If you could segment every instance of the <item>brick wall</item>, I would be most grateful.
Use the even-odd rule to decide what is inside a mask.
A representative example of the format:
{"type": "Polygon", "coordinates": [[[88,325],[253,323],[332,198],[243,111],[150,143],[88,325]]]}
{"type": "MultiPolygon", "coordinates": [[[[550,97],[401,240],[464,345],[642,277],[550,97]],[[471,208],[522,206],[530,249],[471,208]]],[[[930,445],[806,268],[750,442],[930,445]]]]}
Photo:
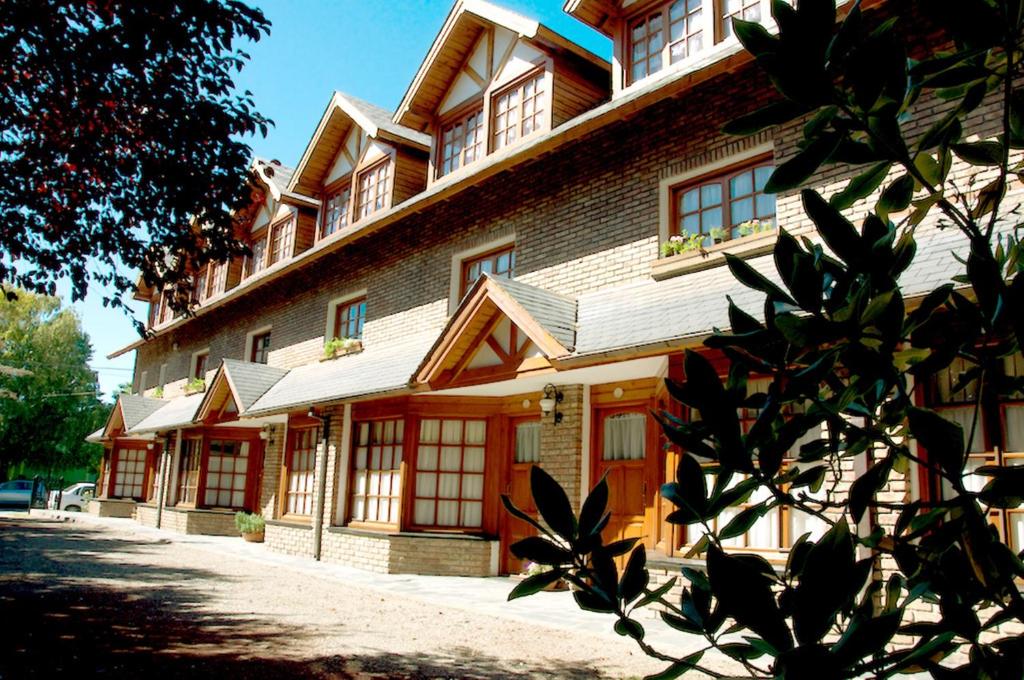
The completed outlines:
{"type": "Polygon", "coordinates": [[[579,511],[582,457],[583,387],[578,385],[558,386],[563,395],[563,401],[555,407],[562,415],[562,422],[555,424],[553,416],[546,416],[541,420],[540,449],[540,465],[560,483],[568,495],[574,510],[579,511]]]}
{"type": "Polygon", "coordinates": [[[264,448],[263,468],[260,483],[259,508],[265,519],[272,519],[278,517],[279,505],[280,476],[282,470],[286,436],[286,427],[282,424],[275,424],[271,427],[267,440],[262,440],[264,448]]]}
{"type": "Polygon", "coordinates": [[[279,553],[296,556],[313,557],[313,532],[310,525],[292,524],[285,522],[271,521],[266,524],[264,544],[268,550],[279,553]]]}
{"type": "Polygon", "coordinates": [[[472,537],[401,534],[376,534],[371,532],[335,527],[324,531],[321,556],[322,561],[342,564],[380,573],[441,575],[452,576],[493,576],[492,558],[497,542],[472,537]]]}

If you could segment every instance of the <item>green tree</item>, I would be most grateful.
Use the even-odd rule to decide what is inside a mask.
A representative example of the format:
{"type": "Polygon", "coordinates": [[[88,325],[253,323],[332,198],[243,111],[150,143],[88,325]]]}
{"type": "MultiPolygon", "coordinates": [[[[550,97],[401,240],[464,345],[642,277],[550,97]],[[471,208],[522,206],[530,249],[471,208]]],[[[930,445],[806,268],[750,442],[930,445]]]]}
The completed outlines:
{"type": "Polygon", "coordinates": [[[84,298],[90,282],[106,287],[105,304],[123,306],[120,294],[136,284],[122,272],[138,270],[148,285],[179,284],[174,305],[186,305],[187,270],[211,259],[222,260],[245,249],[232,235],[232,209],[251,200],[246,176],[252,150],[241,140],[257,132],[265,135],[269,121],[255,111],[251,93],[237,93],[232,79],[249,58],[236,44],[260,39],[270,28],[262,12],[236,0],[148,1],[18,0],[0,3],[0,162],[0,252],[0,280],[40,294],[54,294],[57,280],[69,278],[75,300],[84,298]]]}
{"type": "Polygon", "coordinates": [[[25,463],[37,468],[53,470],[94,465],[102,453],[98,445],[85,442],[85,437],[103,425],[110,409],[99,399],[95,375],[87,365],[92,353],[89,341],[74,310],[61,308],[60,299],[17,290],[17,300],[0,303],[0,364],[19,369],[16,375],[0,375],[0,479],[6,478],[11,465],[25,463]]]}
{"type": "Polygon", "coordinates": [[[541,533],[512,547],[518,557],[553,566],[551,572],[523,581],[509,597],[530,594],[550,580],[565,577],[577,587],[576,602],[583,608],[615,614],[617,632],[635,638],[645,651],[671,663],[663,678],[701,669],[704,652],[715,648],[742,665],[750,677],[821,678],[885,677],[922,669],[939,678],[1024,678],[1024,638],[999,632],[999,623],[1024,623],[1024,603],[1019,586],[1024,564],[987,521],[991,510],[1019,507],[1024,499],[1024,468],[987,466],[968,472],[964,428],[912,400],[912,380],[927,381],[956,361],[965,362],[954,391],[966,386],[976,395],[973,431],[979,421],[981,403],[1024,393],[1024,380],[1002,371],[1004,359],[1020,353],[1024,339],[1024,266],[1019,245],[1020,205],[1005,200],[1010,180],[1024,176],[1024,91],[1019,87],[1024,59],[1024,5],[1018,0],[933,0],[904,3],[892,19],[878,22],[855,4],[839,25],[833,0],[773,1],[778,37],[753,23],[735,21],[735,32],[781,95],[776,102],[727,126],[728,133],[745,134],[796,120],[805,122],[799,153],[775,169],[767,190],[775,192],[797,189],[826,164],[846,164],[853,177],[844,190],[827,202],[813,190],[802,191],[803,205],[825,245],[780,231],[774,254],[778,284],[739,259],[727,258],[735,279],[765,295],[764,310],[744,310],[729,301],[730,331],[717,332],[704,344],[724,352],[730,366],[725,381],[699,352],[686,353],[686,383],[668,382],[669,391],[691,414],[686,421],[660,414],[665,435],[683,451],[675,480],[661,494],[676,507],[668,521],[703,528],[708,534],[692,551],[706,558],[704,569],[684,568],[681,600],[668,600],[668,586],[650,590],[644,550],[632,540],[605,545],[607,483],[600,481],[575,517],[563,490],[540,468],[532,470],[533,493],[543,524],[506,505],[541,533]],[[912,303],[904,298],[899,279],[915,259],[917,227],[929,216],[945,228],[958,230],[968,251],[962,274],[912,303]],[[817,516],[831,528],[818,540],[800,536],[781,572],[759,556],[730,551],[724,540],[742,534],[769,511],[784,506],[817,516]],[[681,631],[706,638],[706,650],[678,659],[648,646],[635,610],[660,603],[666,623],[681,631]],[[946,486],[949,492],[926,500],[890,500],[879,492],[921,465],[946,486]],[[929,28],[925,16],[953,40],[950,51],[908,59],[906,37],[929,28]],[[983,104],[996,106],[998,132],[974,142],[963,124],[983,104]],[[838,490],[838,470],[863,454],[873,462],[846,493],[838,490]],[[880,197],[858,229],[841,212],[868,196],[880,197]],[[918,128],[915,104],[940,101],[941,115],[926,129],[918,128]],[[935,622],[909,622],[906,609],[922,601],[938,605],[935,622]],[[892,560],[892,575],[884,582],[871,579],[874,556],[892,560]],[[752,373],[771,376],[768,388],[748,397],[747,380],[752,373]],[[742,407],[758,412],[755,423],[745,432],[736,413],[742,407]],[[742,503],[748,506],[716,529],[711,520],[742,503]],[[953,182],[952,167],[974,167],[972,180],[953,182]],[[794,465],[782,466],[783,456],[800,441],[794,465]],[[629,553],[621,574],[613,558],[629,553]],[[825,424],[829,435],[805,438],[825,424]]]}

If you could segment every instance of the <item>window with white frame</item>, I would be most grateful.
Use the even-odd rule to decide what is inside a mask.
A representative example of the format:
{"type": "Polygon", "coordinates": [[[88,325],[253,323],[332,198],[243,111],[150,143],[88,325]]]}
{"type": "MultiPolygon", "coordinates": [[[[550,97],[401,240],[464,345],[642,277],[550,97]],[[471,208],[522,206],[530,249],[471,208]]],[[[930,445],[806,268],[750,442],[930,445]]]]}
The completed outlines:
{"type": "Polygon", "coordinates": [[[397,525],[399,521],[401,502],[401,469],[403,458],[404,420],[400,418],[357,422],[354,428],[350,499],[350,520],[357,522],[387,523],[397,525]]]}
{"type": "Polygon", "coordinates": [[[119,498],[129,498],[142,499],[146,468],[147,450],[143,444],[137,447],[122,447],[118,449],[116,463],[114,471],[115,477],[113,496],[119,498]]]}
{"type": "Polygon", "coordinates": [[[244,441],[210,439],[204,494],[204,504],[209,507],[216,507],[240,509],[244,507],[249,457],[249,443],[244,441]]]}

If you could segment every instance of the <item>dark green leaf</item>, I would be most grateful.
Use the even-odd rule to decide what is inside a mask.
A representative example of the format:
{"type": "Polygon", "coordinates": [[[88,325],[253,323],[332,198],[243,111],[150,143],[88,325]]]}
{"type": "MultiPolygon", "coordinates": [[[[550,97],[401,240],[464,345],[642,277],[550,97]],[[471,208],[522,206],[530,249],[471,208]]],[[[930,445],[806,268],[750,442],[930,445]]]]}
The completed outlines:
{"type": "Polygon", "coordinates": [[[764,129],[789,122],[803,114],[807,109],[793,102],[786,100],[782,100],[768,105],[749,114],[740,117],[726,124],[722,129],[723,133],[731,135],[742,136],[754,134],[764,129]]]}
{"type": "Polygon", "coordinates": [[[546,565],[556,565],[570,564],[573,558],[569,551],[540,536],[531,536],[513,543],[510,547],[511,552],[518,558],[546,565]]]}
{"type": "Polygon", "coordinates": [[[643,640],[644,636],[644,630],[641,624],[633,619],[625,618],[619,618],[614,625],[615,632],[623,636],[627,636],[637,640],[643,640]]]}
{"type": "Polygon", "coordinates": [[[764,189],[766,193],[778,193],[798,188],[808,180],[832,154],[838,148],[841,138],[837,135],[825,134],[810,143],[807,147],[777,167],[768,181],[764,189]]]}
{"type": "Polygon", "coordinates": [[[954,144],[951,148],[956,155],[968,163],[978,166],[999,166],[1003,161],[1003,147],[999,142],[989,141],[979,141],[967,143],[954,144]]]}
{"type": "Polygon", "coordinates": [[[618,589],[619,599],[626,603],[631,602],[642,594],[649,582],[649,575],[646,569],[646,548],[641,546],[633,550],[623,572],[618,589]]]}
{"type": "Polygon", "coordinates": [[[520,582],[511,592],[508,596],[509,601],[534,594],[553,584],[562,578],[564,574],[563,570],[556,569],[549,571],[543,572],[527,578],[520,582]]]}
{"type": "Polygon", "coordinates": [[[584,501],[579,517],[579,533],[581,537],[589,536],[599,525],[607,507],[608,495],[607,475],[605,473],[584,501]]]}
{"type": "Polygon", "coordinates": [[[891,166],[891,162],[884,161],[869,168],[864,172],[854,177],[843,190],[832,197],[829,202],[838,210],[845,210],[849,208],[857,201],[866,197],[875,191],[885,179],[891,166]]]}
{"type": "Polygon", "coordinates": [[[542,518],[557,534],[567,541],[572,542],[576,537],[576,519],[569,500],[561,486],[546,472],[538,466],[532,466],[530,471],[531,491],[535,504],[542,518]]]}
{"type": "Polygon", "coordinates": [[[926,409],[913,407],[908,410],[908,423],[912,434],[925,449],[929,459],[940,466],[942,470],[956,479],[961,475],[964,463],[965,435],[961,426],[944,418],[936,412],[926,409]]]}

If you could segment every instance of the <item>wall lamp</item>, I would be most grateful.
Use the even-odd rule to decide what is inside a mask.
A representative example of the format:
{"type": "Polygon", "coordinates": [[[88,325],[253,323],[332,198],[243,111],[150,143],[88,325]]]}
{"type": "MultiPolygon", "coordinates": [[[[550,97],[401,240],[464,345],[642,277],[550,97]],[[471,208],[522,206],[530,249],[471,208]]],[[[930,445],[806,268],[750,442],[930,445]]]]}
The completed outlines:
{"type": "Polygon", "coordinates": [[[274,444],[273,433],[273,427],[268,423],[263,425],[259,434],[260,439],[270,444],[274,444]]]}
{"type": "Polygon", "coordinates": [[[549,383],[543,389],[543,396],[539,401],[539,405],[543,416],[547,416],[554,413],[553,419],[555,424],[559,424],[562,420],[563,414],[557,410],[557,405],[563,401],[563,393],[557,389],[554,385],[549,383]]]}

